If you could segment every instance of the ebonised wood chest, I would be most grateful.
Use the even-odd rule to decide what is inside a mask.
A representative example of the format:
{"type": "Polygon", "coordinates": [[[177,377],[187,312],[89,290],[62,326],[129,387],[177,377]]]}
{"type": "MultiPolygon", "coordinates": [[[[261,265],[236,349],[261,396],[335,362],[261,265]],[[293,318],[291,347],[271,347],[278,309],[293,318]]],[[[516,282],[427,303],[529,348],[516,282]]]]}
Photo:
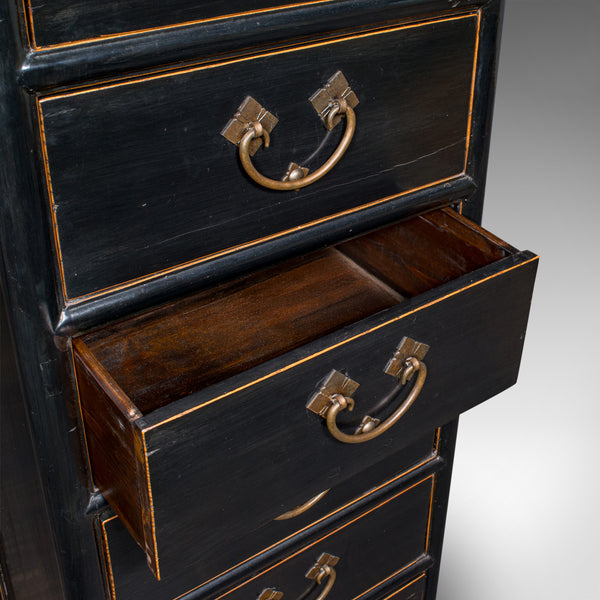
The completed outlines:
{"type": "Polygon", "coordinates": [[[520,251],[480,227],[502,1],[372,0],[149,2],[4,0],[0,17],[2,57],[0,100],[2,290],[0,575],[2,598],[64,600],[299,599],[431,600],[435,598],[458,415],[511,386],[517,378],[537,261],[535,254],[520,251]]]}

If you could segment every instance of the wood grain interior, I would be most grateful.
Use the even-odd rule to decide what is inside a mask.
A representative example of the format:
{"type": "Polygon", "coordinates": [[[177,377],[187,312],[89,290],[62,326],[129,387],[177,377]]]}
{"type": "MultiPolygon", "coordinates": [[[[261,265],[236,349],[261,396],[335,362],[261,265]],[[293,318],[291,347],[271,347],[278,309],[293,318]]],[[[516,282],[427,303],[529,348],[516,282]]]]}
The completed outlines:
{"type": "Polygon", "coordinates": [[[99,362],[143,414],[266,361],[338,329],[397,304],[406,296],[416,295],[501,258],[511,251],[510,247],[449,210],[442,210],[394,225],[332,248],[292,260],[185,299],[146,312],[84,336],[83,341],[99,362]]]}
{"type": "Polygon", "coordinates": [[[515,251],[511,246],[449,209],[442,209],[409,220],[397,225],[390,226],[340,245],[337,248],[362,267],[406,297],[412,297],[502,258],[515,251]]]}
{"type": "Polygon", "coordinates": [[[373,278],[335,249],[328,249],[256,274],[182,301],[173,303],[135,317],[85,337],[84,342],[119,385],[132,399],[143,414],[218,381],[224,379],[351,323],[398,303],[401,296],[381,282],[373,278]]]}

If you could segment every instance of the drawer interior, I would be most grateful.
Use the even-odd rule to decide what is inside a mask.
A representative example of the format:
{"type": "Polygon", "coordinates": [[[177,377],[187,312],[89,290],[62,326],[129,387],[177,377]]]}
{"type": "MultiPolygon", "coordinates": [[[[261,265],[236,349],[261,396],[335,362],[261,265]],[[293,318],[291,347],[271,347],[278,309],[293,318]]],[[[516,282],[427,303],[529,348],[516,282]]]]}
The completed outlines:
{"type": "Polygon", "coordinates": [[[414,296],[505,257],[513,251],[511,247],[449,209],[443,209],[396,224],[342,244],[289,261],[171,304],[160,307],[83,336],[86,346],[143,415],[167,404],[401,302],[403,298],[414,296]]]}
{"type": "MultiPolygon", "coordinates": [[[[308,255],[302,256],[84,334],[73,342],[75,367],[88,453],[95,483],[146,554],[148,563],[158,579],[180,568],[183,557],[196,557],[234,535],[238,539],[260,529],[272,541],[265,525],[325,490],[336,487],[513,384],[517,376],[537,258],[530,253],[517,251],[448,208],[407,220],[308,255]],[[307,404],[331,373],[349,377],[361,387],[356,393],[357,411],[340,416],[339,426],[349,433],[367,413],[386,419],[399,403],[387,401],[409,392],[384,370],[400,341],[409,338],[428,345],[425,386],[410,411],[389,430],[366,444],[341,443],[307,404]]],[[[217,557],[212,575],[247,557],[217,557]]]]}

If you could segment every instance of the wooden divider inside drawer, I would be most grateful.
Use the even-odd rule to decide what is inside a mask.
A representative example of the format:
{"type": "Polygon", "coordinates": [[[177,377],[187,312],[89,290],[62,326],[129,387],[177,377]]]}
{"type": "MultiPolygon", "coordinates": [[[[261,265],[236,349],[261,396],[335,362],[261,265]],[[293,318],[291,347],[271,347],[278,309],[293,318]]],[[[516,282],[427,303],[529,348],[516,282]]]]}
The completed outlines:
{"type": "MultiPolygon", "coordinates": [[[[530,252],[519,252],[448,209],[406,221],[327,250],[299,258],[84,335],[73,342],[82,411],[95,482],[146,553],[156,575],[195,553],[200,545],[210,546],[260,527],[319,492],[349,478],[514,383],[517,376],[537,259],[530,252]],[[427,380],[417,401],[392,429],[365,444],[344,444],[331,437],[322,419],[305,408],[333,368],[361,383],[355,397],[358,420],[397,384],[383,369],[405,335],[429,345],[427,380]]],[[[347,417],[339,425],[351,432],[356,425],[347,417]]]]}

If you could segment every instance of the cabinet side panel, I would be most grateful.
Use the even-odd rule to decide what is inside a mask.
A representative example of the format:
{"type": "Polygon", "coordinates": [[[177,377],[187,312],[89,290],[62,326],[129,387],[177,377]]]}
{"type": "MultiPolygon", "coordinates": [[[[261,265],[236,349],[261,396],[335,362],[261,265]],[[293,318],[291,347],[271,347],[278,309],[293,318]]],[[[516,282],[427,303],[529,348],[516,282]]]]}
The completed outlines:
{"type": "Polygon", "coordinates": [[[0,299],[0,514],[0,539],[2,559],[2,568],[7,597],[22,600],[43,598],[49,600],[63,598],[49,517],[46,508],[18,375],[18,368],[8,324],[6,306],[2,295],[0,299]]]}

